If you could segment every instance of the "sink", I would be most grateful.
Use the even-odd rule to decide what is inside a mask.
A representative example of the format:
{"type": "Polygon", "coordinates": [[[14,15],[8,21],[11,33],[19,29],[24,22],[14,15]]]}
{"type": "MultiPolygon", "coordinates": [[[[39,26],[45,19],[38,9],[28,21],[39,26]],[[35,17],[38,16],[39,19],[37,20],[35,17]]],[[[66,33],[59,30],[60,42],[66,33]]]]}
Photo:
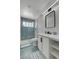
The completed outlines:
{"type": "Polygon", "coordinates": [[[57,35],[57,32],[54,32],[52,33],[48,31],[45,31],[45,34],[53,35],[57,35]]]}
{"type": "Polygon", "coordinates": [[[57,32],[53,32],[53,35],[57,35],[57,32]]]}

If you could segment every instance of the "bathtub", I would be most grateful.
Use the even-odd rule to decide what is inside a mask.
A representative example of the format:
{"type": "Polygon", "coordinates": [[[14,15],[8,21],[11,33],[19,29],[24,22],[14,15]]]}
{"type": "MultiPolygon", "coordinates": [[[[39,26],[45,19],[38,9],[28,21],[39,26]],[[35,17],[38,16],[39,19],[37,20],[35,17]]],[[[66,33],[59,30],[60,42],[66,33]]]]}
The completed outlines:
{"type": "Polygon", "coordinates": [[[33,39],[21,40],[20,43],[20,48],[22,48],[30,46],[30,45],[37,46],[37,38],[31,38],[33,39]]]}

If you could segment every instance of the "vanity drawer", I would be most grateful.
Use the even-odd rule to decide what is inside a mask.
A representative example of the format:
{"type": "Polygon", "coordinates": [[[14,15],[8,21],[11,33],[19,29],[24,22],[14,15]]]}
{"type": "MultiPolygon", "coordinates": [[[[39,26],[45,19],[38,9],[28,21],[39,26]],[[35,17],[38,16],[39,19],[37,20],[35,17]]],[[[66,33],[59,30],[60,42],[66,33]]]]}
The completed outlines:
{"type": "Polygon", "coordinates": [[[49,59],[57,59],[55,56],[51,55],[50,54],[49,59]]]}
{"type": "Polygon", "coordinates": [[[49,42],[49,55],[50,53],[49,59],[58,59],[59,57],[59,41],[56,41],[52,39],[50,39],[49,42]]]}
{"type": "Polygon", "coordinates": [[[49,43],[50,41],[49,46],[56,48],[58,51],[59,49],[59,42],[57,41],[55,41],[51,39],[50,38],[49,43]]]}

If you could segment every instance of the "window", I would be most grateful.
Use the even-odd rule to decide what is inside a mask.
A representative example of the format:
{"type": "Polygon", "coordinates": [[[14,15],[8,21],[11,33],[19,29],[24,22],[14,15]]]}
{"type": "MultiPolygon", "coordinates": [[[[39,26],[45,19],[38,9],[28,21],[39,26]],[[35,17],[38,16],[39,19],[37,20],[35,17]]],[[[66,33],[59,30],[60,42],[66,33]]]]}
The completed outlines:
{"type": "Polygon", "coordinates": [[[34,22],[27,22],[23,21],[23,24],[22,22],[23,27],[34,27],[34,22]]]}

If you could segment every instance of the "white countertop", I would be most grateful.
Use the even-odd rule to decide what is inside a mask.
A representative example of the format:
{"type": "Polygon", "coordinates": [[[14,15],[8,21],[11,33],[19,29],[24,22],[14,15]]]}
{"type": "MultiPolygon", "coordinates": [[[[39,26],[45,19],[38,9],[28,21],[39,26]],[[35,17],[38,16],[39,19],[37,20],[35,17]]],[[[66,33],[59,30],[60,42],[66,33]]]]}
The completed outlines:
{"type": "Polygon", "coordinates": [[[59,41],[59,35],[47,34],[41,33],[37,34],[39,35],[52,39],[56,41],[59,41]]]}

